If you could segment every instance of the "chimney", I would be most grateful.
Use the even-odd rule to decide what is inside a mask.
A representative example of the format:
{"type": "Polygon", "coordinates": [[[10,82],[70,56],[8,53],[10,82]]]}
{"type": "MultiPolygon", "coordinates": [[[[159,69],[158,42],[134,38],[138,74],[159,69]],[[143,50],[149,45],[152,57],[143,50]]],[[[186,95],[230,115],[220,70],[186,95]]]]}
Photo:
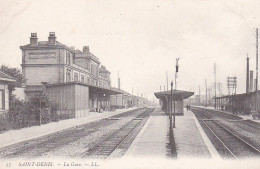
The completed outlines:
{"type": "Polygon", "coordinates": [[[50,32],[49,35],[48,40],[48,44],[51,45],[55,45],[56,43],[56,39],[55,32],[50,32]]]}
{"type": "Polygon", "coordinates": [[[30,45],[37,45],[38,43],[37,33],[31,33],[30,41],[30,45]]]}
{"type": "Polygon", "coordinates": [[[83,46],[83,53],[88,53],[89,51],[89,46],[83,46]]]}
{"type": "Polygon", "coordinates": [[[75,50],[75,46],[71,46],[70,48],[71,50],[75,50]]]}
{"type": "Polygon", "coordinates": [[[246,93],[249,93],[249,58],[247,55],[247,66],[246,79],[246,93]]]}
{"type": "Polygon", "coordinates": [[[118,88],[120,91],[120,78],[118,78],[118,88]]]}
{"type": "Polygon", "coordinates": [[[248,91],[253,92],[254,90],[253,86],[254,88],[253,80],[253,71],[251,69],[250,74],[250,88],[249,86],[250,90],[248,91]]]}

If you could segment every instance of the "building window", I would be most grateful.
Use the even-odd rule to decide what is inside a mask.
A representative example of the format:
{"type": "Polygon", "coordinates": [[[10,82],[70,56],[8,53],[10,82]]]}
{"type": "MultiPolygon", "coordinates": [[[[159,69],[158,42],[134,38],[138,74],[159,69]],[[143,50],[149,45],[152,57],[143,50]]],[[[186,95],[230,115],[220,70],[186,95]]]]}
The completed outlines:
{"type": "Polygon", "coordinates": [[[71,70],[67,70],[66,81],[67,82],[71,82],[71,70]]]}
{"type": "Polygon", "coordinates": [[[84,83],[84,76],[82,74],[81,78],[81,82],[84,83]]]}
{"type": "Polygon", "coordinates": [[[90,78],[87,78],[87,83],[90,84],[90,78]]]}
{"type": "Polygon", "coordinates": [[[70,65],[70,53],[68,51],[66,54],[66,64],[70,65]]]}
{"type": "Polygon", "coordinates": [[[90,70],[90,68],[89,63],[86,63],[86,68],[89,72],[90,70]]]}
{"type": "Polygon", "coordinates": [[[75,55],[73,55],[73,64],[75,64],[75,55]]]}
{"type": "Polygon", "coordinates": [[[98,68],[95,66],[91,65],[91,74],[94,74],[92,75],[98,76],[98,68]]]}
{"type": "Polygon", "coordinates": [[[92,64],[91,67],[91,74],[94,74],[94,68],[92,64]]]}
{"type": "Polygon", "coordinates": [[[96,69],[95,74],[97,77],[98,75],[98,67],[94,68],[96,69]]]}
{"type": "Polygon", "coordinates": [[[74,81],[79,81],[78,77],[78,73],[75,73],[74,76],[74,81]]]}

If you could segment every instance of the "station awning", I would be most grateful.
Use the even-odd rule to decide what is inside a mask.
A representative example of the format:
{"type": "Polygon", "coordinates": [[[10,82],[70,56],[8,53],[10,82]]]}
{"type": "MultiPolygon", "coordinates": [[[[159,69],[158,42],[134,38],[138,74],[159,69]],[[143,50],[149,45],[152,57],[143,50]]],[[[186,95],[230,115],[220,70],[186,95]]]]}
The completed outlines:
{"type": "MultiPolygon", "coordinates": [[[[192,96],[193,94],[194,96],[194,92],[191,92],[179,90],[173,90],[172,94],[173,100],[183,100],[188,98],[192,96]]],[[[155,95],[158,99],[166,97],[170,97],[171,95],[171,91],[169,90],[170,91],[166,91],[158,92],[154,93],[155,95]]]]}
{"type": "Polygon", "coordinates": [[[47,86],[56,86],[71,85],[80,85],[87,86],[89,87],[89,91],[92,93],[99,94],[108,94],[113,95],[117,94],[121,94],[125,93],[123,91],[116,88],[106,88],[98,86],[96,86],[84,83],[78,82],[67,82],[65,83],[59,83],[51,84],[47,84],[47,86]]]}
{"type": "MultiPolygon", "coordinates": [[[[215,98],[214,96],[213,99],[221,99],[236,98],[244,98],[248,96],[254,95],[256,92],[255,91],[253,92],[245,93],[230,95],[220,96],[215,98]]],[[[260,93],[259,89],[258,92],[259,93],[260,93]]]]}
{"type": "Polygon", "coordinates": [[[124,93],[123,91],[116,88],[104,88],[102,87],[89,85],[90,92],[98,94],[108,94],[113,95],[120,94],[124,94],[124,93]]]}

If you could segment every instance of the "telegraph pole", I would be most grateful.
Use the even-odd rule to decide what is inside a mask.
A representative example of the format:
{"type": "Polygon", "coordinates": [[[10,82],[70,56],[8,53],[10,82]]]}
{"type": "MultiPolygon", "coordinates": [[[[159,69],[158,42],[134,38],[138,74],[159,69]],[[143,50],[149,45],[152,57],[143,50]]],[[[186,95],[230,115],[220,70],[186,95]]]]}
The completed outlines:
{"type": "Polygon", "coordinates": [[[214,107],[216,110],[216,63],[214,63],[214,86],[215,90],[214,88],[215,92],[215,100],[214,107]]]}
{"type": "Polygon", "coordinates": [[[200,90],[200,84],[199,87],[199,107],[200,105],[200,97],[201,99],[200,90]]]}
{"type": "Polygon", "coordinates": [[[207,106],[207,83],[205,78],[205,82],[206,94],[206,108],[207,106]]]}
{"type": "Polygon", "coordinates": [[[210,106],[211,93],[212,89],[210,88],[208,88],[208,102],[210,106]]]}
{"type": "Polygon", "coordinates": [[[171,91],[170,104],[171,108],[170,106],[170,127],[172,130],[172,103],[173,99],[172,98],[173,86],[173,82],[171,82],[171,91]]]}
{"type": "Polygon", "coordinates": [[[175,78],[175,90],[177,90],[177,74],[179,67],[178,63],[179,59],[180,58],[176,58],[176,65],[175,78]]]}
{"type": "Polygon", "coordinates": [[[42,95],[43,94],[39,93],[40,103],[40,112],[39,123],[40,127],[42,123],[42,95]]]}
{"type": "Polygon", "coordinates": [[[256,110],[257,115],[258,113],[258,28],[256,28],[256,104],[255,102],[256,110]]]}
{"type": "Polygon", "coordinates": [[[168,75],[166,70],[166,78],[167,88],[167,92],[168,90],[168,75]]]}

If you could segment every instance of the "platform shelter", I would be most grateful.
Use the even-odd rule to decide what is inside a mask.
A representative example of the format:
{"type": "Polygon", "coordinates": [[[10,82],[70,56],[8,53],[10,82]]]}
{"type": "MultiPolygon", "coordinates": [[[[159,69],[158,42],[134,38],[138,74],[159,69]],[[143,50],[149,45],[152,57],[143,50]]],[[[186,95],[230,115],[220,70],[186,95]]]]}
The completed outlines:
{"type": "MultiPolygon", "coordinates": [[[[255,112],[256,104],[256,92],[250,92],[246,93],[232,95],[220,96],[221,97],[212,98],[216,100],[216,109],[228,111],[234,111],[237,113],[246,114],[250,114],[251,112],[255,112]]],[[[260,99],[258,99],[258,105],[260,105],[260,99]]],[[[258,98],[259,96],[260,91],[258,89],[258,98]]]]}
{"type": "MultiPolygon", "coordinates": [[[[191,92],[179,90],[173,90],[172,93],[172,112],[174,112],[174,104],[175,106],[175,114],[178,115],[183,115],[183,110],[184,106],[183,104],[183,100],[188,98],[195,94],[193,93],[195,92],[191,92]]],[[[159,99],[160,105],[161,105],[163,110],[167,113],[169,113],[171,109],[170,110],[171,104],[171,91],[169,90],[170,91],[166,91],[158,92],[154,93],[157,98],[159,99]]]]}

